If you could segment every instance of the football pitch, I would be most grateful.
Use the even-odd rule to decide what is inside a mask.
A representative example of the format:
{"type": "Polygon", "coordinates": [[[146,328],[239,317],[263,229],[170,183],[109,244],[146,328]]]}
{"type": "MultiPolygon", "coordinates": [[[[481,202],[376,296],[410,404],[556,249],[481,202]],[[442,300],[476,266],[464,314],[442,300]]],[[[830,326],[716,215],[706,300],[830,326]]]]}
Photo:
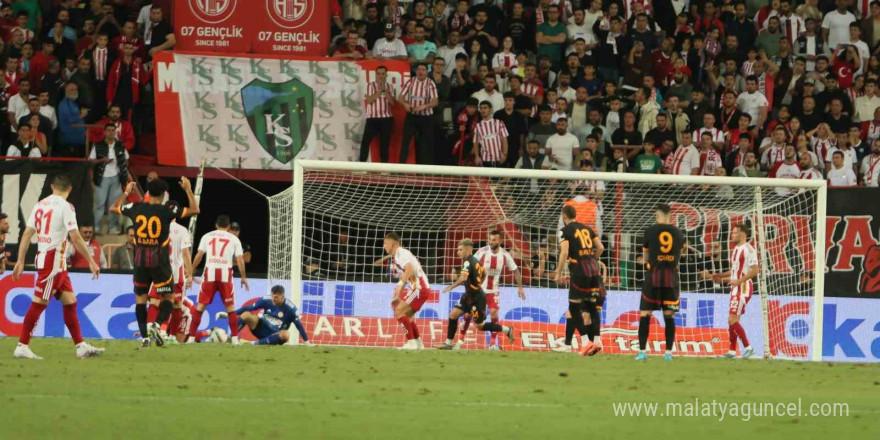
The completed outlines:
{"type": "Polygon", "coordinates": [[[323,347],[264,347],[205,344],[139,350],[135,341],[97,341],[108,350],[102,358],[77,360],[70,340],[34,338],[30,346],[44,361],[12,360],[15,338],[1,338],[0,343],[0,401],[4,402],[0,426],[3,438],[338,438],[342,439],[507,438],[656,438],[668,435],[683,437],[711,435],[713,439],[772,438],[877,438],[880,409],[880,365],[678,358],[668,363],[655,356],[640,364],[626,356],[601,355],[591,358],[556,353],[464,351],[459,352],[323,347]],[[619,413],[625,403],[659,403],[655,415],[619,413]],[[801,412],[760,416],[753,404],[801,412]],[[842,405],[830,410],[835,403],[847,405],[848,415],[820,417],[822,410],[843,412],[842,405]],[[714,414],[705,413],[715,400],[714,414]],[[740,408],[733,417],[732,406],[740,408]]]}

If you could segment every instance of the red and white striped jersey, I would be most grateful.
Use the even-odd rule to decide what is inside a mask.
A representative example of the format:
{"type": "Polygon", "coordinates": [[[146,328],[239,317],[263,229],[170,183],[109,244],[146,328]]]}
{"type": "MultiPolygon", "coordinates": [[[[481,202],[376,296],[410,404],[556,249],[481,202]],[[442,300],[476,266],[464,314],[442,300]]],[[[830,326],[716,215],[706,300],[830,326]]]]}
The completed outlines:
{"type": "MultiPolygon", "coordinates": [[[[392,84],[388,82],[384,83],[385,89],[372,104],[366,104],[366,118],[389,118],[393,117],[390,97],[392,98],[396,97],[396,93],[392,84]]],[[[377,82],[368,83],[366,95],[371,96],[381,89],[381,85],[377,82]]]]}
{"type": "Polygon", "coordinates": [[[705,128],[705,127],[693,131],[693,141],[697,143],[701,143],[703,133],[708,133],[712,135],[712,143],[724,143],[724,134],[722,130],[715,128],[705,128]]]}
{"type": "Polygon", "coordinates": [[[707,176],[716,176],[716,170],[723,166],[721,155],[713,148],[710,148],[707,152],[700,151],[700,175],[707,176]]]}
{"type": "Polygon", "coordinates": [[[867,187],[877,187],[880,182],[880,157],[876,157],[872,154],[865,157],[862,161],[860,172],[867,187]]]}
{"type": "Polygon", "coordinates": [[[508,132],[504,123],[497,119],[491,118],[491,119],[479,121],[474,130],[474,144],[479,144],[481,159],[485,162],[502,162],[502,141],[508,137],[508,132]]]}
{"type": "Polygon", "coordinates": [[[518,67],[518,63],[517,59],[516,54],[512,52],[508,53],[502,52],[504,51],[499,51],[493,56],[492,61],[492,68],[502,67],[508,70],[518,67]]]}
{"type": "Polygon", "coordinates": [[[505,267],[511,273],[519,269],[513,258],[505,249],[499,247],[498,252],[493,252],[490,246],[485,246],[477,250],[475,256],[486,271],[486,275],[481,286],[486,293],[498,293],[500,285],[502,273],[505,267]]]}
{"type": "Polygon", "coordinates": [[[813,147],[813,151],[819,159],[820,163],[818,164],[819,168],[824,169],[825,165],[824,163],[827,159],[831,150],[835,145],[830,137],[825,139],[814,138],[812,146],[813,147]]]}
{"type": "Polygon", "coordinates": [[[233,265],[236,258],[243,255],[242,245],[236,236],[226,231],[218,230],[214,230],[204,235],[201,239],[197,249],[206,255],[204,274],[205,278],[204,281],[209,281],[232,282],[232,277],[233,265]]]}
{"type": "MultiPolygon", "coordinates": [[[[438,93],[435,84],[431,79],[426,77],[424,80],[420,80],[416,77],[412,77],[405,83],[399,95],[412,107],[425,104],[438,97],[438,93]]],[[[433,115],[433,108],[426,108],[426,109],[411,112],[412,114],[426,116],[433,115]]]]}
{"type": "Polygon", "coordinates": [[[778,163],[784,161],[784,150],[783,146],[774,144],[765,150],[761,158],[761,163],[771,169],[778,163]]]}
{"type": "Polygon", "coordinates": [[[47,263],[53,265],[53,273],[59,273],[64,271],[68,268],[65,256],[68,232],[78,229],[74,206],[63,198],[53,194],[38,202],[30,214],[27,221],[26,226],[35,230],[35,237],[37,244],[36,269],[43,269],[47,263]],[[54,261],[45,261],[50,254],[54,255],[54,261]]]}
{"type": "MultiPolygon", "coordinates": [[[[731,252],[730,262],[731,266],[731,280],[736,280],[741,278],[753,267],[758,266],[758,258],[756,250],[750,243],[747,242],[737,246],[731,252]]],[[[740,293],[750,295],[753,291],[753,281],[749,280],[744,286],[742,293],[738,291],[737,287],[733,286],[730,293],[734,295],[740,293]]]]}
{"type": "Polygon", "coordinates": [[[679,146],[677,150],[673,153],[672,174],[677,175],[691,175],[692,170],[695,168],[700,168],[700,153],[694,145],[687,146],[679,146]]]}
{"type": "Polygon", "coordinates": [[[169,235],[170,243],[170,261],[175,282],[179,281],[178,277],[180,270],[184,263],[184,259],[183,250],[192,248],[192,240],[187,228],[173,221],[170,225],[169,235]]]}
{"type": "Polygon", "coordinates": [[[409,280],[402,280],[409,284],[413,290],[424,288],[430,288],[430,284],[426,275],[418,259],[407,249],[399,246],[392,258],[391,265],[395,272],[395,276],[399,278],[404,277],[405,269],[408,264],[412,266],[412,271],[414,278],[409,280]]]}
{"type": "Polygon", "coordinates": [[[801,171],[798,177],[799,179],[810,180],[822,180],[824,179],[821,173],[815,168],[811,168],[801,171]]]}
{"type": "MultiPolygon", "coordinates": [[[[521,93],[529,97],[533,97],[537,96],[542,95],[542,89],[537,85],[530,82],[523,82],[521,89],[521,93]]],[[[554,102],[550,104],[555,104],[554,102]]]]}

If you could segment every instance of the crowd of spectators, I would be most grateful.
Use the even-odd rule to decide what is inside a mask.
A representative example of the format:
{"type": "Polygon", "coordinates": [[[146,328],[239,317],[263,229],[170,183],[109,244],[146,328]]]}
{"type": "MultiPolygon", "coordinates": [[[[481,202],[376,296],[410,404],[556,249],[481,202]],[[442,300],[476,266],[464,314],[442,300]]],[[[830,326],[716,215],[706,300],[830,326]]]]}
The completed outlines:
{"type": "MultiPolygon", "coordinates": [[[[408,111],[401,138],[403,146],[415,139],[416,162],[535,169],[589,169],[618,172],[828,179],[832,186],[877,186],[880,179],[880,44],[880,2],[847,0],[503,0],[341,0],[333,9],[334,42],[329,54],[340,57],[404,60],[412,66],[412,77],[399,89],[381,74],[367,87],[366,124],[360,160],[367,160],[369,141],[380,138],[381,161],[388,161],[393,128],[392,106],[397,102],[408,111]]],[[[408,160],[409,147],[401,149],[400,162],[408,160]]]]}

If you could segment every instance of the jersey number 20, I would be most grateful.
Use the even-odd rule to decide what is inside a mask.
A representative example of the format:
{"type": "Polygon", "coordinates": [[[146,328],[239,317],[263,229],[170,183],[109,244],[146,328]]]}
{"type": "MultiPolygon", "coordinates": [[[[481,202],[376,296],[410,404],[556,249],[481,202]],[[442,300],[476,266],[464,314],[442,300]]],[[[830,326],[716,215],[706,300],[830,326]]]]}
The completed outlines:
{"type": "Polygon", "coordinates": [[[138,237],[157,239],[161,233],[161,223],[158,217],[153,216],[148,219],[143,215],[139,215],[135,218],[135,222],[138,224],[137,233],[138,237]]]}

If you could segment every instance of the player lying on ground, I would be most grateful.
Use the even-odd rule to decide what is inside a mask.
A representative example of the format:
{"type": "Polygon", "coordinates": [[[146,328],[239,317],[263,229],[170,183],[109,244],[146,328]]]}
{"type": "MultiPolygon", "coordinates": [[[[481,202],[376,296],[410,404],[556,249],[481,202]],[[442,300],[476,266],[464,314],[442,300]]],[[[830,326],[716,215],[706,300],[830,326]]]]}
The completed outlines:
{"type": "Polygon", "coordinates": [[[55,177],[50,185],[53,194],[37,203],[28,218],[25,230],[20,240],[18,258],[13,271],[13,280],[19,280],[24,270],[24,261],[32,239],[36,234],[37,250],[35,265],[37,271],[34,298],[25,316],[19,341],[13,353],[13,358],[43,359],[32,352],[28,345],[35,327],[52,296],[61,301],[63,308],[63,319],[75,345],[77,357],[84,358],[100,355],[105,349],[93,347],[83,341],[76,308],[76,299],[68,273],[65,255],[68,234],[76,250],[86,257],[90,271],[97,280],[100,270],[79,232],[73,205],[66,201],[73,188],[69,177],[60,175],[55,177]]]}
{"type": "Polygon", "coordinates": [[[219,293],[224,304],[227,312],[232,344],[236,346],[239,342],[238,333],[239,328],[238,315],[235,311],[233,268],[233,262],[238,266],[241,285],[247,292],[249,290],[243,257],[243,248],[238,238],[229,231],[231,221],[229,215],[219,215],[215,223],[216,230],[205,234],[201,239],[192,266],[194,268],[198,267],[203,257],[207,256],[205,264],[203,280],[198,299],[197,310],[194,319],[191,342],[195,342],[196,333],[205,309],[212,301],[215,294],[219,293]]]}
{"type": "MultiPolygon", "coordinates": [[[[501,247],[502,242],[501,231],[492,229],[488,237],[488,245],[477,250],[475,256],[486,271],[486,275],[481,286],[486,294],[490,320],[494,323],[500,323],[499,317],[500,299],[500,286],[501,276],[505,268],[514,274],[519,296],[522,300],[526,299],[525,292],[522,282],[522,274],[509,252],[501,247]]],[[[455,343],[455,349],[459,349],[463,344],[472,316],[466,313],[461,333],[461,339],[455,343]]],[[[489,347],[491,351],[500,349],[500,345],[496,345],[498,332],[491,332],[489,347]]]]}
{"type": "Polygon", "coordinates": [[[446,287],[442,292],[446,293],[461,285],[465,285],[465,293],[450,313],[447,334],[447,341],[436,348],[448,350],[453,349],[453,340],[457,331],[458,319],[466,312],[470,313],[478,329],[487,332],[502,332],[507,336],[511,345],[515,340],[514,330],[512,326],[503,326],[493,322],[486,322],[486,295],[482,288],[482,283],[486,271],[473,254],[473,244],[471,240],[465,239],[460,241],[457,250],[457,254],[463,261],[459,278],[452,284],[446,287]]]}
{"type": "Polygon", "coordinates": [[[671,209],[668,204],[662,203],[655,207],[655,218],[656,224],[649,227],[644,231],[643,242],[644,260],[646,264],[645,279],[643,283],[640,305],[639,338],[639,352],[634,359],[647,360],[645,351],[647,344],[653,310],[662,309],[664,317],[666,342],[664,360],[671,360],[675,337],[675,326],[674,315],[680,308],[679,275],[679,262],[685,239],[681,230],[672,224],[671,209]]]}
{"type": "MultiPolygon", "coordinates": [[[[289,328],[291,324],[295,326],[306,345],[312,345],[308,339],[307,333],[297,313],[297,308],[292,302],[285,299],[285,291],[282,285],[274,285],[271,290],[271,296],[260,299],[251,305],[240,308],[236,311],[239,317],[239,331],[246,325],[257,339],[252,345],[281,345],[287,343],[290,339],[289,328]],[[260,309],[264,310],[262,317],[254,312],[260,309]]],[[[220,312],[217,317],[221,319],[225,317],[226,313],[220,312]]]]}
{"type": "Polygon", "coordinates": [[[431,296],[430,285],[419,261],[409,250],[401,246],[400,237],[395,233],[391,232],[386,235],[383,241],[383,249],[391,258],[391,266],[399,280],[394,292],[391,304],[394,314],[404,331],[406,342],[400,349],[411,350],[416,350],[424,348],[414,316],[431,296]]]}
{"type": "Polygon", "coordinates": [[[199,213],[199,207],[187,178],[182,176],[180,184],[187,196],[189,207],[181,209],[177,204],[165,205],[162,200],[168,188],[167,183],[159,178],[148,183],[149,201],[121,205],[135,188],[134,181],[128,184],[124,193],[112,204],[111,211],[130,218],[134,224],[136,236],[135,241],[134,268],[133,281],[136,298],[135,311],[139,329],[142,338],[141,347],[148,347],[152,341],[158,346],[164,345],[164,339],[161,335],[161,326],[170,316],[173,310],[173,284],[174,280],[171,261],[170,237],[171,223],[176,218],[186,218],[199,213]],[[161,297],[155,321],[148,323],[147,301],[151,284],[161,297]]]}
{"type": "Polygon", "coordinates": [[[600,238],[592,228],[576,221],[576,209],[572,206],[565,206],[562,211],[563,229],[559,232],[561,240],[559,246],[560,251],[555,280],[561,285],[569,281],[569,310],[570,318],[566,318],[566,334],[565,345],[556,351],[570,351],[573,334],[576,328],[582,336],[582,344],[579,351],[581,355],[594,355],[601,350],[600,320],[598,304],[602,282],[602,271],[598,258],[605,250],[600,238]],[[564,262],[568,261],[569,277],[568,281],[563,275],[564,262]]]}
{"type": "Polygon", "coordinates": [[[754,292],[754,286],[753,279],[759,274],[759,264],[756,250],[749,242],[751,232],[749,227],[744,224],[739,224],[734,227],[732,237],[736,246],[730,253],[731,270],[719,273],[712,273],[704,270],[701,274],[703,279],[711,279],[717,283],[729,281],[731,287],[729,303],[729,350],[727,354],[720,356],[726,358],[736,358],[737,339],[741,340],[743,347],[742,358],[748,358],[754,355],[755,351],[750,345],[744,329],[740,323],[741,316],[745,313],[745,309],[754,292]]]}
{"type": "MultiPolygon", "coordinates": [[[[182,306],[183,292],[189,289],[192,283],[191,239],[188,230],[175,220],[171,222],[169,236],[171,253],[170,258],[173,277],[173,307],[170,319],[160,325],[160,338],[168,339],[168,329],[176,330],[180,325],[184,310],[182,306]]],[[[148,327],[157,321],[158,311],[162,298],[156,291],[155,286],[149,292],[148,321],[148,327]]],[[[172,200],[166,203],[168,206],[179,209],[177,202],[172,200]]]]}

